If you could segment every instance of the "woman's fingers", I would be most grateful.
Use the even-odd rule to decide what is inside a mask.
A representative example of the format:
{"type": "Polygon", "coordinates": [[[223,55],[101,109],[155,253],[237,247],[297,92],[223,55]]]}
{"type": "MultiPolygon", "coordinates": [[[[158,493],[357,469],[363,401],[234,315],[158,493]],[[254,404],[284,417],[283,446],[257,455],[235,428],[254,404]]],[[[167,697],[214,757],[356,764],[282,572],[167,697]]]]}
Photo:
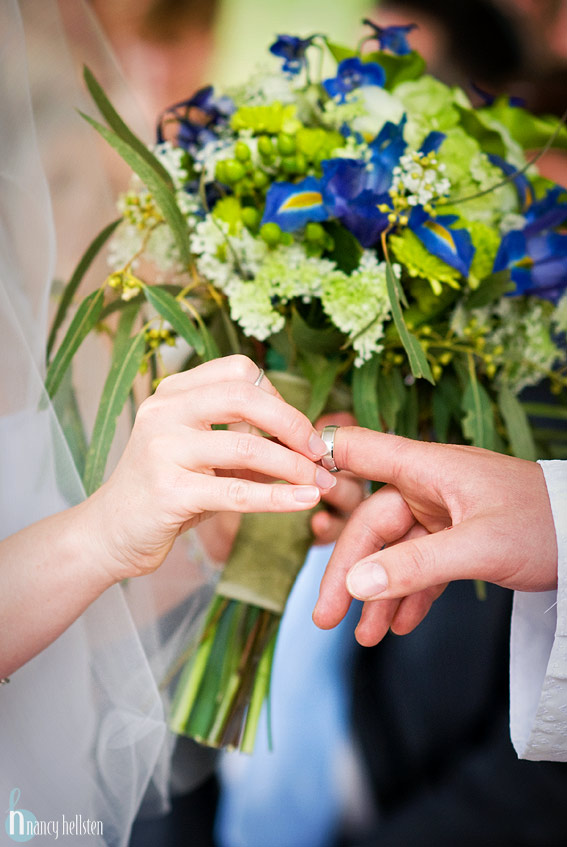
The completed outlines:
{"type": "Polygon", "coordinates": [[[300,454],[265,438],[247,433],[228,431],[193,431],[190,439],[186,437],[186,432],[182,429],[168,449],[173,450],[177,462],[188,470],[206,472],[212,469],[229,470],[244,470],[269,477],[272,480],[283,480],[297,484],[314,484],[324,491],[328,491],[336,485],[336,479],[332,474],[300,454]]]}
{"type": "Polygon", "coordinates": [[[188,519],[203,512],[225,511],[246,512],[289,512],[309,509],[316,505],[320,498],[320,490],[316,485],[261,484],[238,478],[212,476],[188,472],[184,487],[180,491],[182,508],[188,519]]]}
{"type": "MultiPolygon", "coordinates": [[[[162,396],[180,391],[192,390],[206,385],[230,381],[240,381],[247,382],[253,385],[260,379],[260,368],[249,358],[243,355],[238,354],[215,359],[193,368],[170,376],[161,381],[156,391],[156,395],[162,396]]],[[[280,395],[264,373],[258,385],[263,390],[276,396],[280,395]]]]}

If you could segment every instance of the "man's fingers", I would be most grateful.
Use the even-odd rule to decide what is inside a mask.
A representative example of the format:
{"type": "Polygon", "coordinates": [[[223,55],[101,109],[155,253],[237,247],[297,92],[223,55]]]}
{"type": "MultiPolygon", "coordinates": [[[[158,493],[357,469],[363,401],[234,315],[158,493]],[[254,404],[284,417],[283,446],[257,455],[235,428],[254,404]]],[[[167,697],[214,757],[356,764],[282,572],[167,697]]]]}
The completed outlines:
{"type": "Polygon", "coordinates": [[[397,635],[403,635],[407,634],[417,627],[426,616],[435,600],[439,597],[446,587],[447,583],[441,585],[435,586],[402,599],[390,625],[391,631],[397,635]]]}
{"type": "Polygon", "coordinates": [[[383,545],[397,540],[406,534],[414,522],[414,518],[399,492],[392,487],[386,486],[359,505],[353,513],[337,543],[322,579],[319,598],[313,614],[313,619],[317,626],[326,629],[336,626],[348,611],[351,599],[346,588],[346,576],[353,564],[363,557],[380,549],[383,545]]]}
{"type": "Polygon", "coordinates": [[[362,600],[401,598],[456,579],[484,578],[485,574],[491,574],[491,581],[497,581],[495,577],[502,551],[497,542],[502,540],[507,547],[506,539],[488,537],[486,521],[479,517],[452,528],[407,541],[370,556],[359,562],[350,570],[346,577],[347,587],[352,596],[362,600]]]}
{"type": "Polygon", "coordinates": [[[360,619],[355,631],[355,636],[360,645],[366,647],[374,646],[382,640],[389,630],[400,604],[400,600],[397,599],[393,600],[378,600],[364,603],[360,619]]]}

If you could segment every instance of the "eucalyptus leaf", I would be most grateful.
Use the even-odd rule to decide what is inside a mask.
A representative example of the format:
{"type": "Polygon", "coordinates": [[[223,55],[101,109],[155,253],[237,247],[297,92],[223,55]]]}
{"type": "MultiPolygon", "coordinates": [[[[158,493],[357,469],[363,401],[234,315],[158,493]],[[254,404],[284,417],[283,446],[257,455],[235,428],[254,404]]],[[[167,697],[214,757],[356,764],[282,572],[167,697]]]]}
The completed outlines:
{"type": "Polygon", "coordinates": [[[417,378],[423,377],[433,384],[435,383],[427,358],[417,338],[410,333],[405,323],[399,301],[395,276],[390,262],[388,261],[386,267],[386,274],[387,286],[394,322],[401,341],[406,351],[413,376],[417,378]]]}
{"type": "Polygon", "coordinates": [[[111,366],[103,390],[94,426],[92,438],[86,458],[84,484],[87,496],[96,490],[102,482],[108,456],[115,432],[117,419],[120,414],[129,395],[143,358],[145,350],[145,341],[143,331],[129,338],[129,333],[137,311],[133,309],[122,314],[114,345],[111,366]]]}
{"type": "Polygon", "coordinates": [[[75,315],[59,348],[48,368],[45,381],[45,388],[49,396],[53,398],[74,356],[84,339],[97,323],[101,313],[104,297],[104,289],[100,288],[88,295],[79,306],[75,315]]]}
{"type": "Polygon", "coordinates": [[[449,438],[449,430],[452,419],[460,421],[460,395],[459,388],[456,378],[451,374],[444,375],[436,385],[432,400],[433,424],[435,440],[442,442],[447,442],[449,438]]]}
{"type": "Polygon", "coordinates": [[[495,436],[494,418],[491,399],[485,389],[478,381],[473,363],[467,370],[467,381],[463,395],[461,405],[465,415],[462,421],[462,428],[464,436],[475,446],[494,450],[495,436]]]}
{"type": "Polygon", "coordinates": [[[333,239],[334,245],[332,250],[328,251],[328,258],[335,262],[338,268],[348,275],[359,266],[360,258],[362,254],[362,249],[359,242],[352,233],[341,224],[335,221],[331,221],[324,224],[328,233],[333,239]]]}
{"type": "Polygon", "coordinates": [[[537,453],[530,425],[526,413],[518,399],[508,387],[502,386],[498,395],[498,405],[505,423],[513,453],[517,457],[533,461],[537,460],[537,453]]]}
{"type": "Polygon", "coordinates": [[[176,299],[166,291],[158,286],[145,286],[143,290],[146,299],[154,308],[190,346],[194,348],[198,355],[202,357],[205,351],[205,343],[202,333],[195,327],[187,314],[176,299]]]}
{"type": "Polygon", "coordinates": [[[83,68],[83,76],[88,89],[100,112],[114,132],[133,150],[137,153],[153,168],[164,183],[173,191],[174,186],[170,175],[163,165],[140,139],[135,135],[118,114],[108,99],[104,91],[88,67],[83,68]]]}
{"type": "Polygon", "coordinates": [[[419,435],[419,412],[418,401],[417,384],[415,383],[406,386],[405,391],[404,402],[397,417],[397,425],[396,430],[398,434],[408,438],[417,439],[419,435]]]}
{"type": "Polygon", "coordinates": [[[296,309],[294,309],[291,318],[291,336],[297,350],[306,350],[320,354],[335,353],[341,346],[344,342],[344,335],[333,327],[327,327],[323,329],[312,327],[303,319],[296,309]]]}
{"type": "MultiPolygon", "coordinates": [[[[84,471],[85,460],[87,449],[87,441],[72,381],[72,369],[68,368],[64,376],[59,389],[53,401],[53,405],[58,423],[61,428],[79,475],[82,479],[84,471]]],[[[67,473],[57,474],[63,494],[70,503],[74,499],[71,491],[67,492],[63,489],[67,484],[67,473]]],[[[59,451],[55,451],[55,457],[56,463],[60,456],[59,451]]],[[[75,483],[73,481],[72,486],[73,492],[75,483]]]]}
{"type": "Polygon", "coordinates": [[[377,390],[378,406],[381,417],[384,421],[388,430],[395,432],[396,428],[398,413],[402,408],[404,403],[406,391],[399,368],[394,368],[388,373],[381,373],[377,381],[377,390]]]}
{"type": "MultiPolygon", "coordinates": [[[[305,415],[313,422],[320,416],[324,409],[341,366],[341,360],[337,358],[333,359],[328,359],[322,356],[317,356],[317,363],[315,367],[311,367],[304,371],[308,377],[311,384],[311,398],[305,415]]],[[[309,359],[312,361],[314,357],[310,355],[309,359]]],[[[305,355],[301,358],[305,359],[305,355]]]]}
{"type": "Polygon", "coordinates": [[[381,357],[377,354],[367,361],[360,367],[354,369],[352,380],[353,408],[355,416],[359,425],[377,431],[382,431],[378,402],[377,385],[381,357]]]}
{"type": "Polygon", "coordinates": [[[147,157],[143,157],[113,130],[106,127],[84,113],[80,113],[119,154],[138,176],[151,192],[173,234],[182,262],[186,266],[190,266],[192,261],[189,246],[187,223],[177,203],[174,193],[154,167],[148,162],[147,157]]]}
{"type": "Polygon", "coordinates": [[[104,228],[89,245],[75,269],[61,296],[58,308],[53,321],[47,344],[47,357],[49,360],[58,330],[65,319],[68,309],[79,286],[94,259],[122,219],[117,219],[104,228]]]}

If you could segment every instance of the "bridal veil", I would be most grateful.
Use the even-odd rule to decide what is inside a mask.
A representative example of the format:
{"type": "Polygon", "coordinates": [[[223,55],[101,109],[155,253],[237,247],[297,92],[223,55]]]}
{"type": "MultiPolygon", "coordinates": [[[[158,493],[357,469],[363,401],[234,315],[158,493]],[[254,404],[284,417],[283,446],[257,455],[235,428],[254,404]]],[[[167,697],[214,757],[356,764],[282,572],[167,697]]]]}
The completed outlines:
{"type": "MultiPolygon", "coordinates": [[[[163,807],[166,800],[171,741],[166,730],[163,699],[157,686],[176,650],[180,649],[204,604],[203,580],[197,566],[205,560],[194,542],[178,544],[177,560],[145,585],[117,586],[100,597],[59,639],[13,675],[9,684],[0,686],[0,797],[3,843],[11,843],[7,816],[10,810],[26,810],[39,822],[57,822],[60,835],[65,821],[96,822],[95,830],[75,832],[73,845],[126,845],[132,822],[143,798],[163,807]]],[[[84,498],[83,489],[55,411],[43,393],[44,357],[50,289],[56,266],[56,238],[50,190],[45,170],[45,151],[36,119],[38,110],[48,110],[44,96],[32,102],[27,59],[42,63],[41,30],[48,25],[62,44],[51,43],[49,66],[39,70],[42,83],[55,103],[65,90],[56,80],[68,80],[72,64],[63,41],[56,0],[3,0],[0,9],[0,339],[0,538],[84,498]]],[[[80,121],[73,108],[84,107],[78,87],[75,101],[57,104],[71,124],[80,121]]],[[[80,141],[68,148],[73,156],[82,156],[85,173],[97,168],[80,141]]],[[[98,201],[76,190],[74,203],[93,204],[98,201]]],[[[75,1],[74,8],[88,20],[88,8],[75,1]]],[[[58,233],[58,241],[71,253],[64,231],[58,233]]],[[[98,230],[84,234],[81,251],[98,230]]],[[[39,842],[49,842],[53,836],[37,837],[39,842]]],[[[25,593],[13,603],[25,604],[25,593]]],[[[96,354],[84,370],[100,359],[96,354]]],[[[59,148],[59,157],[65,157],[65,146],[59,148]]],[[[69,243],[73,246],[73,232],[69,228],[69,243]]]]}

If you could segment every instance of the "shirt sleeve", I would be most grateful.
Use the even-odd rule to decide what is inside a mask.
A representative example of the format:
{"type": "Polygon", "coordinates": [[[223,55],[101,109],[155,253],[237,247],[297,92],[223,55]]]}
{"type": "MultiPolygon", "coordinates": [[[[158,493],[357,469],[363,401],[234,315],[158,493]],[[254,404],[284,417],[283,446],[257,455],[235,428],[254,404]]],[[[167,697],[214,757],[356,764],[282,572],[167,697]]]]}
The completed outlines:
{"type": "Polygon", "coordinates": [[[567,761],[567,461],[540,461],[550,500],[557,537],[558,553],[558,591],[533,593],[515,592],[512,619],[510,669],[510,725],[512,741],[520,758],[534,760],[567,761]]]}

